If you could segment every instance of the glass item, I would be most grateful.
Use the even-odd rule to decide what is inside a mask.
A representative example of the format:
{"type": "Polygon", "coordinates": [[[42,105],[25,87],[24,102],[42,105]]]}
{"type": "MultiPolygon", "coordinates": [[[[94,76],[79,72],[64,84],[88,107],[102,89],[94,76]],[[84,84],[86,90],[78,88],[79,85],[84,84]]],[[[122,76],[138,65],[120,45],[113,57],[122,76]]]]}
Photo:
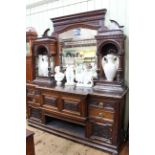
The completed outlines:
{"type": "Polygon", "coordinates": [[[96,60],[96,53],[97,49],[95,35],[98,33],[96,32],[98,31],[85,28],[75,28],[59,34],[59,41],[61,42],[62,48],[62,65],[65,69],[67,66],[67,65],[71,65],[75,66],[79,64],[83,64],[83,63],[87,65],[91,63],[97,63],[96,60]]]}
{"type": "Polygon", "coordinates": [[[62,60],[62,64],[65,68],[67,66],[65,65],[69,65],[84,64],[82,63],[88,64],[94,62],[92,63],[96,63],[96,46],[86,46],[84,47],[77,47],[67,48],[63,48],[62,53],[63,51],[62,60]]]}

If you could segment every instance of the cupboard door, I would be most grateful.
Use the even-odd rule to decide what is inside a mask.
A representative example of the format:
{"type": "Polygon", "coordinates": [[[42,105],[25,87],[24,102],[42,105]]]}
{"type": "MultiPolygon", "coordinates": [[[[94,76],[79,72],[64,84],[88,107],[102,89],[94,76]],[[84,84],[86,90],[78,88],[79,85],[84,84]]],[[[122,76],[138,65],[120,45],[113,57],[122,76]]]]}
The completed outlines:
{"type": "Polygon", "coordinates": [[[58,110],[58,98],[60,97],[54,94],[47,93],[43,93],[42,95],[43,101],[43,106],[42,104],[43,107],[55,110],[58,110]]]}
{"type": "Polygon", "coordinates": [[[112,132],[113,132],[112,128],[112,124],[108,122],[102,123],[92,121],[91,123],[90,121],[90,131],[91,129],[90,133],[90,137],[91,139],[96,141],[103,142],[111,144],[112,142],[112,132]]]}
{"type": "Polygon", "coordinates": [[[80,97],[79,99],[66,97],[62,97],[62,102],[63,104],[62,111],[69,114],[78,115],[80,116],[82,112],[81,113],[81,109],[83,102],[82,104],[80,97]]]}

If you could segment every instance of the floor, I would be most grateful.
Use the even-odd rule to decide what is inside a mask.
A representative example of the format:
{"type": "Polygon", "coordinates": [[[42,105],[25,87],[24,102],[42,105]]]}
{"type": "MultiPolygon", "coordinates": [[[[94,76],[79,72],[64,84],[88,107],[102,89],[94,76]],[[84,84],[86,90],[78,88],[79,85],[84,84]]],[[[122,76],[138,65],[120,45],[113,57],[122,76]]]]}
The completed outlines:
{"type": "MultiPolygon", "coordinates": [[[[35,148],[35,155],[110,155],[110,154],[93,148],[73,142],[69,140],[53,135],[43,131],[37,129],[29,126],[27,126],[27,130],[28,129],[35,132],[34,138],[35,148]]],[[[129,149],[128,144],[125,144],[120,154],[121,155],[129,155],[129,149]]]]}

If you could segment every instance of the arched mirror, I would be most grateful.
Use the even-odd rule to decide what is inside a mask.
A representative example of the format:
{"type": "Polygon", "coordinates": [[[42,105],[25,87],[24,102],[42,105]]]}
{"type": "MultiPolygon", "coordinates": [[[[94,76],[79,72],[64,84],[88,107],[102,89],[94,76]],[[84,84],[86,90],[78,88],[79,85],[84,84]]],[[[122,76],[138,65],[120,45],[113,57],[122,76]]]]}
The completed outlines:
{"type": "Polygon", "coordinates": [[[98,31],[85,28],[75,28],[59,34],[59,41],[61,44],[61,53],[62,57],[61,58],[61,63],[63,68],[66,68],[67,65],[71,65],[76,66],[82,64],[84,64],[88,66],[96,65],[97,64],[96,53],[97,48],[96,46],[96,42],[95,35],[98,33],[96,32],[98,31]]]}
{"type": "MultiPolygon", "coordinates": [[[[85,86],[92,87],[93,85],[93,78],[97,78],[97,72],[96,74],[97,64],[97,55],[96,57],[97,49],[97,43],[95,37],[97,35],[97,31],[92,29],[77,27],[78,28],[71,29],[60,34],[58,38],[61,46],[60,48],[61,62],[62,69],[66,71],[66,78],[68,77],[67,74],[71,74],[75,76],[71,83],[69,84],[67,81],[68,85],[75,83],[73,81],[75,81],[76,86],[85,86]]],[[[69,80],[70,79],[66,80],[69,81],[69,80]]]]}

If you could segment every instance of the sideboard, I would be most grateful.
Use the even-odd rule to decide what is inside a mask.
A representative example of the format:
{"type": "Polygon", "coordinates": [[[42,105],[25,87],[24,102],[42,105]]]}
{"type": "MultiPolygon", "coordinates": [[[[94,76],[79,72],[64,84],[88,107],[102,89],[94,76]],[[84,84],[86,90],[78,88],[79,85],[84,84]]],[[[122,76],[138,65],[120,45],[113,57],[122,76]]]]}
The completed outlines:
{"type": "Polygon", "coordinates": [[[81,143],[97,148],[110,152],[114,154],[118,154],[121,144],[123,141],[123,120],[125,100],[127,89],[122,92],[113,93],[111,92],[94,92],[92,88],[85,89],[87,88],[63,87],[53,87],[41,86],[33,84],[27,84],[27,96],[28,124],[30,125],[46,131],[63,137],[81,143]]]}

